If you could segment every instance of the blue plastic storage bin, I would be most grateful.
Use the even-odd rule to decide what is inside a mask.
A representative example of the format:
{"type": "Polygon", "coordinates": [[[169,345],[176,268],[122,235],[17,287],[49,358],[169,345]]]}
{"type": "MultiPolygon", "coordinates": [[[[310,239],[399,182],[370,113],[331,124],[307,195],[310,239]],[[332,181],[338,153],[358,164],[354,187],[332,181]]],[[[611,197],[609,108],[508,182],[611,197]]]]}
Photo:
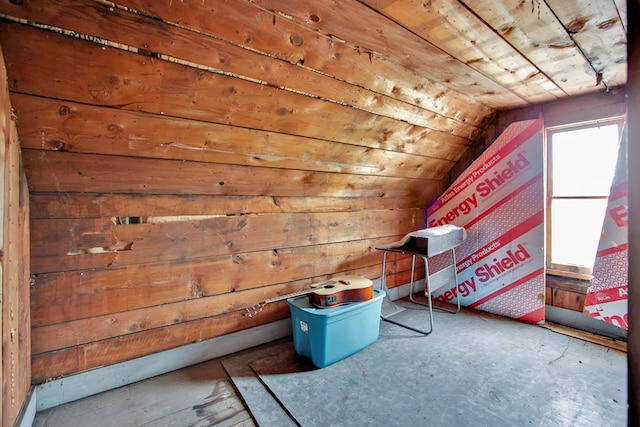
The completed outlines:
{"type": "Polygon", "coordinates": [[[311,305],[307,296],[287,299],[291,312],[294,347],[297,354],[310,358],[316,367],[322,368],[345,358],[363,349],[378,340],[382,301],[385,295],[384,291],[380,289],[374,289],[374,294],[371,300],[363,302],[346,304],[330,308],[317,308],[311,305]]]}

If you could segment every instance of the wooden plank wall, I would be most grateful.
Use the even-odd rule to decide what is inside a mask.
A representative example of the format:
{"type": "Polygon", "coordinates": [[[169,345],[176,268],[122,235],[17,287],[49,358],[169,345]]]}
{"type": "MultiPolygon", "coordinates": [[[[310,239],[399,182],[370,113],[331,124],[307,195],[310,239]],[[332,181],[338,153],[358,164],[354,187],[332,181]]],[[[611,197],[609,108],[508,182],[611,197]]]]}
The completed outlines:
{"type": "Polygon", "coordinates": [[[0,421],[3,426],[12,426],[17,419],[30,389],[30,358],[29,279],[29,243],[28,193],[26,181],[20,158],[20,149],[17,132],[10,102],[3,53],[0,48],[0,140],[2,144],[0,151],[0,215],[0,301],[2,301],[2,313],[0,317],[2,343],[0,376],[2,385],[0,396],[2,407],[0,411],[0,421]]]}
{"type": "MultiPolygon", "coordinates": [[[[372,63],[366,54],[305,29],[250,2],[229,0],[206,10],[204,3],[121,1],[116,5],[84,0],[56,0],[38,8],[34,2],[0,2],[0,43],[5,51],[11,96],[16,115],[30,195],[31,217],[31,261],[32,381],[36,383],[195,342],[288,317],[287,303],[275,303],[254,319],[241,316],[242,309],[265,299],[306,288],[310,284],[344,272],[376,279],[381,275],[381,254],[374,248],[424,226],[424,206],[441,192],[441,178],[479,133],[490,110],[471,100],[441,92],[438,107],[457,109],[457,122],[428,110],[432,97],[421,98],[420,89],[434,83],[419,81],[385,60],[372,63]],[[381,75],[396,77],[395,86],[375,80],[381,75]]],[[[389,287],[409,282],[410,259],[392,256],[387,267],[389,287]]]]}

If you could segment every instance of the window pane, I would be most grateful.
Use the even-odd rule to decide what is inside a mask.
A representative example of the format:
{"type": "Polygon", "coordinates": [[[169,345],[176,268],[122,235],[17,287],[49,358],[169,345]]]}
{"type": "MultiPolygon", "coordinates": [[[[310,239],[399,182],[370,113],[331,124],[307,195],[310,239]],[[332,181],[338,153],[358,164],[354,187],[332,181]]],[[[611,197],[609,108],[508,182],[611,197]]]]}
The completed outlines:
{"type": "Polygon", "coordinates": [[[618,150],[618,128],[617,124],[581,129],[554,132],[551,138],[552,172],[552,196],[607,196],[609,193],[616,162],[618,150]]]}
{"type": "Polygon", "coordinates": [[[551,263],[591,268],[593,267],[600,237],[607,203],[607,199],[593,199],[589,200],[571,199],[553,199],[551,205],[552,216],[551,231],[551,245],[552,249],[551,258],[551,263]]]}

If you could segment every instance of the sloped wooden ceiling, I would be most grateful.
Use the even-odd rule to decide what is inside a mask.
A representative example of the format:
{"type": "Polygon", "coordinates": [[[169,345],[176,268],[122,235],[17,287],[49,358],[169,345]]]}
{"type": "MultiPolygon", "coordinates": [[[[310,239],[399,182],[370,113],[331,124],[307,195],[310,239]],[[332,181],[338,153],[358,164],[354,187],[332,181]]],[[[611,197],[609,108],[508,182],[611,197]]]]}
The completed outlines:
{"type": "Polygon", "coordinates": [[[395,79],[389,87],[365,86],[456,121],[477,123],[468,117],[487,117],[486,107],[504,109],[550,101],[622,85],[626,80],[626,6],[624,1],[509,0],[499,1],[469,0],[460,1],[442,0],[423,1],[387,0],[292,2],[285,0],[257,0],[257,4],[332,40],[337,40],[369,56],[370,61],[388,61],[392,66],[411,71],[398,84],[395,79]],[[457,115],[446,109],[448,101],[425,103],[422,98],[439,100],[443,90],[452,98],[459,98],[463,103],[462,114],[457,115]],[[467,104],[467,96],[476,101],[467,104]]]}
{"type": "MultiPolygon", "coordinates": [[[[371,161],[354,165],[354,159],[339,154],[340,146],[317,147],[320,152],[338,150],[331,160],[338,170],[382,172],[391,176],[442,179],[469,144],[476,140],[495,111],[560,99],[624,85],[626,78],[625,0],[497,0],[433,0],[429,1],[387,0],[240,0],[187,2],[126,0],[116,2],[59,0],[54,2],[9,1],[3,16],[47,25],[66,33],[144,53],[175,62],[312,97],[374,114],[347,117],[338,109],[308,110],[309,114],[323,114],[340,135],[350,134],[349,143],[384,149],[386,154],[368,153],[371,161]],[[143,26],[145,17],[166,23],[143,26]],[[115,19],[111,19],[105,11],[107,6],[115,19]],[[126,12],[137,13],[137,19],[126,12]]],[[[267,115],[258,118],[259,110],[247,111],[241,103],[238,111],[225,111],[228,123],[314,138],[345,142],[340,136],[332,136],[330,130],[280,125],[267,115]],[[252,113],[255,122],[238,117],[243,112],[252,113]]],[[[282,117],[306,113],[292,104],[278,109],[282,117]]],[[[274,159],[292,154],[273,150],[274,159]]]]}
{"type": "MultiPolygon", "coordinates": [[[[397,25],[397,37],[390,31],[373,30],[381,33],[378,39],[388,35],[394,48],[384,51],[392,61],[401,63],[427,77],[443,84],[448,88],[467,95],[489,107],[503,109],[550,101],[622,85],[626,80],[626,39],[625,32],[626,10],[624,1],[509,0],[505,1],[466,0],[456,1],[444,0],[418,1],[362,0],[376,16],[382,15],[397,25]],[[412,37],[407,37],[407,31],[412,32],[412,37]]],[[[383,28],[384,19],[378,17],[379,24],[373,24],[373,28],[383,28]]],[[[385,49],[385,45],[369,43],[376,50],[385,49]]]]}

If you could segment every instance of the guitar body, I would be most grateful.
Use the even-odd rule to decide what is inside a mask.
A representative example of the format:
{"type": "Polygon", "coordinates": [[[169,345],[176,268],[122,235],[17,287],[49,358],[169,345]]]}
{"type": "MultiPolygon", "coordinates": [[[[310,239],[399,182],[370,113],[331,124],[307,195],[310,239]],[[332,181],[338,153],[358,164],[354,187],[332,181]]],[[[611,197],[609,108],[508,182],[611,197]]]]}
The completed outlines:
{"type": "Polygon", "coordinates": [[[350,275],[344,276],[338,276],[326,281],[317,284],[311,285],[311,289],[265,300],[262,302],[244,310],[242,315],[252,317],[262,311],[263,307],[269,303],[307,294],[311,304],[319,308],[327,308],[336,306],[342,304],[367,301],[373,299],[373,284],[371,280],[360,276],[350,275]]]}
{"type": "Polygon", "coordinates": [[[309,300],[312,305],[321,308],[327,308],[348,303],[367,301],[373,299],[373,286],[371,280],[358,276],[339,276],[325,282],[318,284],[316,289],[308,294],[309,300]]]}

